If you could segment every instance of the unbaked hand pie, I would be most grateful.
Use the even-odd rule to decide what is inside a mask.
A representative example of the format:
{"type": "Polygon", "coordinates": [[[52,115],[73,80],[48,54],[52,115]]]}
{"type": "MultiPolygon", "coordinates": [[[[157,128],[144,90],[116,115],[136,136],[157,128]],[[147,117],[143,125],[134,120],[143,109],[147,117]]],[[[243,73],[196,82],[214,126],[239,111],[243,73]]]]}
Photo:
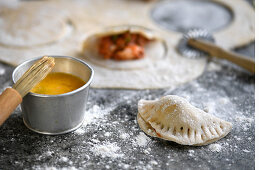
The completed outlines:
{"type": "Polygon", "coordinates": [[[191,105],[188,101],[181,97],[172,95],[168,95],[158,100],[140,100],[138,104],[138,115],[137,119],[140,127],[145,133],[151,136],[161,138],[166,140],[173,141],[180,144],[187,145],[205,145],[211,143],[220,139],[227,135],[230,131],[232,127],[231,123],[218,118],[199,109],[191,105]]]}

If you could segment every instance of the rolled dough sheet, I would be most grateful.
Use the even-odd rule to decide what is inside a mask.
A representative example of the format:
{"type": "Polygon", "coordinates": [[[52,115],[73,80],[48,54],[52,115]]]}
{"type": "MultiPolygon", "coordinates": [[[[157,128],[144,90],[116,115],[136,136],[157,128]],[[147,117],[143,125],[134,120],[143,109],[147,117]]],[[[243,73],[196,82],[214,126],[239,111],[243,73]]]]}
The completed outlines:
{"type": "MultiPolygon", "coordinates": [[[[28,59],[44,55],[63,55],[76,57],[86,60],[95,69],[95,77],[91,87],[102,88],[113,88],[144,89],[174,87],[194,79],[202,74],[206,66],[206,59],[188,59],[181,56],[176,52],[175,48],[178,42],[181,37],[181,33],[165,30],[151,20],[150,15],[150,11],[157,2],[134,1],[124,0],[112,0],[108,1],[98,0],[93,1],[89,0],[84,0],[66,1],[62,0],[56,1],[49,0],[47,1],[17,1],[18,5],[14,5],[10,8],[7,6],[0,7],[0,27],[1,31],[0,38],[0,59],[1,61],[15,66],[28,59]],[[157,32],[167,42],[169,49],[168,54],[166,58],[149,64],[149,66],[143,69],[119,70],[102,67],[93,63],[81,54],[82,42],[85,38],[93,34],[98,29],[102,27],[120,25],[131,24],[147,27],[157,32]],[[19,15],[19,17],[13,17],[19,15]]],[[[242,0],[229,1],[219,0],[212,0],[226,6],[231,9],[234,16],[232,22],[226,27],[217,32],[213,33],[218,45],[228,49],[244,45],[254,39],[254,9],[242,0]]]]}

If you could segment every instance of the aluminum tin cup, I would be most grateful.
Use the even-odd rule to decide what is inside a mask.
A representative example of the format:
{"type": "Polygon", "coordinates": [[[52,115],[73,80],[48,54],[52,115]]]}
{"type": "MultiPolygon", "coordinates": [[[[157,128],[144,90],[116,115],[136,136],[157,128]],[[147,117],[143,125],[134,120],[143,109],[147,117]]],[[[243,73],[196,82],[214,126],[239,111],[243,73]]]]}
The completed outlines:
{"type": "MultiPolygon", "coordinates": [[[[85,62],[81,60],[72,57],[62,56],[51,56],[55,58],[55,66],[52,72],[59,72],[68,73],[79,77],[87,83],[79,88],[73,91],[66,93],[58,95],[48,95],[38,94],[30,92],[24,97],[21,105],[23,117],[24,124],[30,129],[38,133],[52,135],[62,134],[70,132],[80,127],[84,120],[87,104],[88,93],[90,84],[92,81],[94,73],[93,69],[85,62]]],[[[21,64],[13,71],[12,78],[14,83],[21,77],[24,72],[41,57],[39,58],[33,59],[27,61],[21,64]]]]}

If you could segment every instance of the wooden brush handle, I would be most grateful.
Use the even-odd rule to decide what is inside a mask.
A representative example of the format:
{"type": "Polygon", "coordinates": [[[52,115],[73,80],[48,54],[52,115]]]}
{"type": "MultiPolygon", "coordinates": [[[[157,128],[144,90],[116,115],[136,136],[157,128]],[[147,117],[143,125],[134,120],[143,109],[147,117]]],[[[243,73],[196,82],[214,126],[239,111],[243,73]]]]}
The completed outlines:
{"type": "Polygon", "coordinates": [[[22,97],[21,96],[15,89],[11,88],[7,88],[0,96],[0,127],[4,122],[10,115],[15,109],[22,101],[22,97]]]}
{"type": "Polygon", "coordinates": [[[232,52],[227,51],[209,42],[203,41],[204,40],[189,39],[188,42],[189,45],[196,48],[208,53],[212,56],[214,56],[220,58],[225,59],[234,63],[246,69],[252,73],[255,73],[255,61],[245,56],[240,55],[232,52]]]}

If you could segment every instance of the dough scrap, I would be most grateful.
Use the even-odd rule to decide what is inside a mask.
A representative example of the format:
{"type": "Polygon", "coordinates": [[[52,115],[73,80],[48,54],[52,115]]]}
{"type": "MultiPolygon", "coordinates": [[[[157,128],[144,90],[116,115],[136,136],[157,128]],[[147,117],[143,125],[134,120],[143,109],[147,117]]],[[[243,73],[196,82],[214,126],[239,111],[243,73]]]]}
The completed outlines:
{"type": "Polygon", "coordinates": [[[210,143],[214,142],[226,136],[230,131],[232,127],[231,123],[218,118],[199,109],[191,105],[188,101],[181,97],[172,95],[168,95],[158,100],[140,100],[138,104],[138,118],[137,116],[138,123],[141,129],[147,134],[154,137],[158,137],[166,140],[173,141],[180,144],[187,145],[206,145],[210,143]]]}
{"type": "Polygon", "coordinates": [[[24,6],[16,10],[12,9],[6,9],[1,12],[1,16],[0,29],[1,30],[0,35],[0,44],[5,47],[20,48],[27,48],[35,46],[40,46],[53,43],[59,40],[66,35],[69,31],[67,24],[68,20],[60,14],[56,14],[54,9],[52,9],[49,7],[41,8],[37,5],[32,8],[28,6],[24,6]]]}

